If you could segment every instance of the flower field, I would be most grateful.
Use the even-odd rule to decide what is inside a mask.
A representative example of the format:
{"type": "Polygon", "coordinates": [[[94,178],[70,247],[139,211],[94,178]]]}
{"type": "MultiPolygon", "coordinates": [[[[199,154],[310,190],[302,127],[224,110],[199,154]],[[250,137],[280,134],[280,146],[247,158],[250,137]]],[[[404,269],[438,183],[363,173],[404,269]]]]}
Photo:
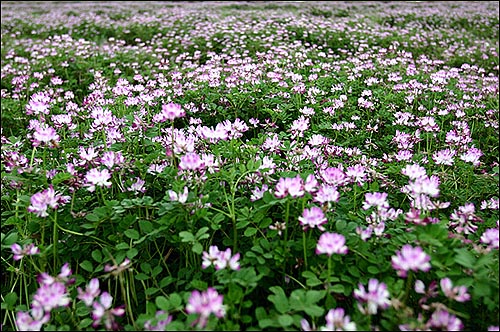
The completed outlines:
{"type": "Polygon", "coordinates": [[[334,331],[499,330],[499,2],[485,2],[286,2],[5,2],[1,3],[1,275],[1,330],[6,331],[182,330],[267,331],[273,330],[334,331]]]}

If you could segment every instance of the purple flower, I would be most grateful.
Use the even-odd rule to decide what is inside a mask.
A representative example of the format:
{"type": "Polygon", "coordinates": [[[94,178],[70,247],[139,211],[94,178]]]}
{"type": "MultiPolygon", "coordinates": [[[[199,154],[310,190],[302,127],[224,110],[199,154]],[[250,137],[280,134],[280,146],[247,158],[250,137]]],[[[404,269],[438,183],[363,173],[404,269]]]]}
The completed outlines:
{"type": "Polygon", "coordinates": [[[72,271],[69,265],[69,263],[65,263],[61,268],[61,272],[55,277],[50,276],[48,273],[44,272],[40,273],[37,277],[37,281],[41,284],[45,284],[48,285],[52,284],[56,282],[61,282],[65,284],[72,284],[75,280],[74,278],[70,278],[71,274],[72,276],[72,271]]]}
{"type": "Polygon", "coordinates": [[[30,199],[30,206],[27,208],[29,212],[35,213],[38,217],[46,217],[49,215],[47,211],[48,208],[57,209],[61,203],[65,204],[70,197],[58,195],[53,189],[52,185],[49,185],[49,188],[41,192],[34,194],[30,199]]]}
{"type": "Polygon", "coordinates": [[[431,317],[427,323],[427,327],[432,330],[453,331],[459,331],[463,328],[463,324],[460,319],[455,316],[451,314],[447,311],[442,309],[437,309],[431,316],[431,317]]]}
{"type": "Polygon", "coordinates": [[[470,162],[471,163],[475,166],[479,166],[480,162],[479,160],[483,153],[480,149],[474,147],[470,147],[465,153],[461,154],[460,159],[466,162],[470,162]]]}
{"type": "Polygon", "coordinates": [[[229,247],[224,251],[219,251],[218,246],[210,246],[208,252],[204,251],[202,255],[202,268],[205,269],[214,264],[216,270],[220,270],[225,268],[229,266],[230,269],[235,270],[240,270],[239,262],[240,254],[238,253],[233,256],[229,247]]]}
{"type": "Polygon", "coordinates": [[[458,233],[471,234],[475,233],[478,227],[475,223],[483,221],[479,217],[475,215],[475,207],[473,203],[467,203],[463,206],[461,206],[450,215],[450,221],[449,226],[455,229],[458,233]]]}
{"type": "Polygon", "coordinates": [[[99,284],[99,280],[96,278],[92,278],[86,287],[84,292],[80,287],[77,288],[78,294],[77,298],[83,301],[87,306],[91,306],[94,300],[100,293],[99,284]]]}
{"type": "Polygon", "coordinates": [[[144,325],[144,330],[149,331],[165,331],[166,326],[171,322],[173,317],[166,312],[161,310],[160,310],[156,312],[154,320],[157,324],[153,324],[153,320],[147,320],[144,325]]]}
{"type": "Polygon", "coordinates": [[[379,209],[387,209],[389,208],[389,204],[387,200],[387,198],[388,194],[386,193],[375,192],[373,193],[366,193],[365,196],[365,200],[362,207],[365,211],[371,207],[375,206],[379,209]]]}
{"type": "Polygon", "coordinates": [[[164,122],[168,120],[172,121],[176,118],[179,118],[185,116],[185,112],[182,108],[181,105],[171,102],[170,103],[162,105],[162,111],[159,113],[153,116],[153,121],[156,122],[164,122]]]}
{"type": "Polygon", "coordinates": [[[303,227],[304,231],[310,228],[314,228],[316,227],[322,231],[325,231],[325,228],[321,225],[327,223],[327,219],[324,214],[321,208],[313,206],[309,209],[304,209],[302,216],[298,218],[299,222],[303,227]]]}
{"type": "Polygon", "coordinates": [[[60,282],[56,282],[51,284],[43,284],[38,288],[36,292],[33,296],[33,306],[41,306],[45,312],[49,312],[53,309],[59,307],[68,306],[70,303],[70,299],[64,284],[60,282]]]}
{"type": "Polygon", "coordinates": [[[448,278],[443,278],[440,282],[441,289],[446,297],[450,299],[454,300],[458,302],[464,302],[470,300],[470,294],[467,293],[467,287],[465,286],[457,286],[453,287],[453,285],[452,281],[448,278]]]}
{"type": "Polygon", "coordinates": [[[448,148],[446,148],[446,149],[434,152],[432,156],[432,157],[434,161],[437,165],[445,165],[452,166],[454,162],[453,158],[456,154],[456,151],[448,148]]]}
{"type": "Polygon", "coordinates": [[[108,181],[111,177],[111,175],[108,170],[109,169],[103,169],[101,172],[98,168],[94,168],[90,170],[89,170],[85,176],[86,182],[84,186],[88,186],[88,191],[93,192],[95,191],[96,187],[96,186],[103,187],[111,187],[112,183],[108,181]]]}
{"type": "Polygon", "coordinates": [[[50,147],[57,147],[60,140],[60,138],[55,129],[49,126],[44,125],[46,126],[40,126],[35,129],[35,133],[33,135],[33,146],[36,147],[42,144],[42,143],[45,144],[50,147]]]}
{"type": "Polygon", "coordinates": [[[357,183],[361,187],[366,180],[367,173],[366,175],[366,169],[363,165],[356,164],[356,165],[348,167],[345,173],[348,178],[354,183],[357,183]]]}
{"type": "Polygon", "coordinates": [[[183,170],[194,170],[201,169],[205,166],[204,165],[199,155],[195,152],[189,152],[180,158],[179,168],[183,170]]]}
{"type": "Polygon", "coordinates": [[[407,244],[403,246],[401,250],[396,253],[396,256],[392,256],[391,259],[393,268],[397,271],[398,276],[402,277],[406,277],[409,270],[416,271],[420,270],[426,272],[430,270],[431,266],[429,262],[431,258],[425,253],[421,247],[413,247],[407,244]]]}
{"type": "Polygon", "coordinates": [[[326,322],[326,326],[320,328],[320,330],[325,331],[356,331],[356,324],[350,321],[350,318],[347,314],[346,316],[343,308],[338,308],[334,309],[330,309],[325,317],[326,322]]]}
{"type": "Polygon", "coordinates": [[[389,294],[386,284],[375,279],[370,279],[368,285],[368,290],[367,292],[362,284],[358,284],[358,289],[354,290],[353,296],[358,300],[358,309],[364,314],[373,315],[378,312],[378,308],[385,309],[389,307],[391,303],[389,299],[389,294]]]}
{"type": "Polygon", "coordinates": [[[338,254],[347,254],[348,250],[347,246],[345,246],[345,238],[343,235],[334,233],[323,233],[320,237],[317,244],[316,250],[316,254],[326,254],[330,256],[335,253],[338,254]]]}
{"type": "Polygon", "coordinates": [[[18,331],[41,331],[42,325],[50,321],[50,312],[44,312],[43,307],[34,307],[28,312],[18,311],[16,314],[16,323],[18,331]]]}
{"type": "Polygon", "coordinates": [[[488,249],[490,250],[495,249],[499,249],[499,237],[500,233],[498,228],[489,228],[483,233],[480,239],[481,243],[488,245],[488,249]]]}
{"type": "Polygon", "coordinates": [[[411,164],[413,165],[408,165],[403,168],[401,172],[402,174],[407,176],[411,179],[416,179],[421,177],[426,176],[426,172],[425,168],[417,164],[411,164]]]}
{"type": "Polygon", "coordinates": [[[11,245],[11,249],[14,254],[13,259],[17,261],[21,259],[25,256],[39,254],[40,252],[39,248],[37,247],[32,243],[30,243],[22,247],[18,244],[16,243],[11,245]]]}
{"type": "Polygon", "coordinates": [[[304,183],[300,175],[295,176],[297,177],[291,178],[280,178],[275,188],[275,196],[278,198],[285,198],[288,194],[292,197],[300,197],[304,195],[304,183]]]}
{"type": "Polygon", "coordinates": [[[102,323],[104,324],[107,330],[118,330],[119,328],[118,324],[115,320],[115,316],[120,316],[124,315],[125,311],[124,307],[111,308],[113,298],[108,292],[103,292],[99,298],[99,300],[94,302],[92,306],[93,307],[92,316],[93,321],[92,326],[95,328],[102,323]]]}
{"type": "Polygon", "coordinates": [[[225,307],[223,304],[223,296],[218,294],[216,290],[210,287],[206,291],[201,293],[196,290],[192,292],[190,297],[186,306],[186,312],[189,314],[199,314],[198,319],[192,324],[198,323],[197,328],[205,328],[209,316],[213,313],[216,317],[221,318],[225,316],[225,307]]]}
{"type": "Polygon", "coordinates": [[[314,199],[314,201],[321,202],[319,203],[334,202],[338,202],[340,195],[338,191],[336,186],[334,186],[326,184],[322,184],[319,188],[315,194],[314,199]]]}
{"type": "Polygon", "coordinates": [[[180,193],[178,194],[172,190],[168,190],[169,197],[171,201],[177,201],[183,204],[187,201],[188,195],[188,188],[186,185],[183,189],[183,193],[180,193]]]}

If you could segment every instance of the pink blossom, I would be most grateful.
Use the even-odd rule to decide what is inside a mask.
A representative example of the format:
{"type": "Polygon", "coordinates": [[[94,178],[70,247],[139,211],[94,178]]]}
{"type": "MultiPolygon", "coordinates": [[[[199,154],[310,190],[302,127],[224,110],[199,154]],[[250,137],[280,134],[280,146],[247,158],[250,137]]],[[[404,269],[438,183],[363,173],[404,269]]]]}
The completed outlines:
{"type": "Polygon", "coordinates": [[[345,238],[343,235],[335,233],[330,233],[326,232],[321,235],[318,241],[316,249],[316,254],[326,254],[330,256],[335,253],[336,254],[347,254],[348,250],[347,246],[345,244],[345,238]]]}
{"type": "Polygon", "coordinates": [[[205,292],[200,292],[196,290],[192,292],[190,297],[186,306],[186,312],[189,314],[198,314],[199,316],[197,320],[193,324],[197,324],[197,328],[204,328],[208,320],[209,316],[213,313],[216,317],[221,318],[225,316],[225,307],[223,304],[223,296],[218,294],[214,288],[209,287],[205,292]]]}
{"type": "Polygon", "coordinates": [[[302,214],[298,219],[304,230],[306,230],[309,228],[314,228],[316,227],[322,231],[326,230],[322,225],[326,223],[327,219],[324,214],[321,208],[314,206],[304,210],[302,214]]]}
{"type": "Polygon", "coordinates": [[[378,308],[385,309],[389,307],[391,303],[389,299],[389,293],[387,289],[387,285],[384,283],[372,278],[369,280],[368,287],[368,291],[366,291],[364,286],[360,282],[358,285],[358,289],[355,289],[353,293],[354,297],[358,300],[358,309],[364,314],[369,315],[373,315],[378,312],[378,308]]]}
{"type": "Polygon", "coordinates": [[[407,244],[403,246],[401,250],[397,252],[396,256],[392,256],[391,259],[393,268],[397,271],[398,276],[403,277],[407,277],[407,272],[411,270],[415,272],[419,270],[426,272],[431,269],[430,260],[430,256],[425,253],[421,247],[413,247],[407,244]]]}

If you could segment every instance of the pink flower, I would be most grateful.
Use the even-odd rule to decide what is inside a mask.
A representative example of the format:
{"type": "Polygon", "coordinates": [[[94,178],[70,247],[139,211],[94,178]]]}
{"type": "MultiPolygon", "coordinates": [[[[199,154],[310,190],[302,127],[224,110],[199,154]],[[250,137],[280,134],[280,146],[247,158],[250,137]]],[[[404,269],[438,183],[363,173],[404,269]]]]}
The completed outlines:
{"type": "Polygon", "coordinates": [[[304,209],[302,216],[298,218],[298,219],[304,230],[306,230],[310,227],[311,229],[316,227],[322,231],[326,229],[321,225],[327,223],[327,219],[324,214],[321,208],[314,206],[309,209],[304,209]]]}
{"type": "Polygon", "coordinates": [[[92,316],[93,321],[92,326],[95,328],[103,322],[107,330],[118,330],[119,328],[118,324],[115,320],[115,316],[121,316],[125,314],[125,310],[123,307],[111,308],[113,297],[107,292],[103,292],[99,298],[99,300],[94,302],[92,306],[93,307],[92,316]]]}
{"type": "Polygon", "coordinates": [[[407,244],[402,247],[401,251],[398,251],[396,255],[391,257],[392,264],[393,268],[397,271],[398,276],[402,277],[406,277],[409,270],[416,271],[420,270],[426,272],[431,269],[430,260],[430,256],[425,253],[421,247],[413,247],[407,244]]]}
{"type": "Polygon", "coordinates": [[[99,280],[96,278],[92,278],[86,287],[84,292],[80,287],[77,288],[78,294],[77,298],[83,301],[87,306],[91,306],[94,300],[100,293],[99,284],[99,280]]]}
{"type": "Polygon", "coordinates": [[[336,186],[334,186],[326,184],[322,184],[319,188],[314,197],[314,201],[321,203],[338,202],[340,195],[338,191],[336,186]]]}
{"type": "Polygon", "coordinates": [[[41,192],[34,194],[30,199],[30,206],[28,206],[27,210],[34,213],[40,217],[46,217],[49,215],[47,211],[48,208],[57,209],[61,203],[65,205],[70,198],[67,196],[62,196],[57,194],[53,189],[52,185],[49,185],[49,188],[41,192]]]}
{"type": "Polygon", "coordinates": [[[460,319],[446,311],[442,309],[437,309],[431,316],[431,317],[427,323],[427,327],[432,330],[453,331],[459,331],[463,328],[463,324],[460,319]]]}
{"type": "Polygon", "coordinates": [[[470,300],[470,294],[467,293],[467,287],[465,286],[459,286],[453,287],[453,285],[452,281],[448,278],[443,278],[440,282],[441,289],[446,297],[450,299],[454,300],[458,302],[464,302],[470,300]]]}
{"type": "Polygon", "coordinates": [[[363,314],[372,315],[376,314],[378,312],[378,308],[385,309],[389,307],[391,303],[389,299],[389,294],[386,284],[375,279],[370,279],[368,285],[368,293],[362,284],[358,284],[358,289],[354,290],[353,295],[358,301],[358,308],[363,314]]]}
{"type": "Polygon", "coordinates": [[[208,252],[204,251],[202,255],[202,268],[205,269],[214,264],[216,270],[220,270],[225,268],[229,266],[230,269],[235,270],[240,270],[239,262],[240,254],[238,253],[233,256],[229,247],[224,251],[219,251],[218,246],[210,246],[208,252]]]}
{"type": "Polygon", "coordinates": [[[379,209],[387,209],[389,208],[389,204],[387,200],[387,198],[388,194],[386,193],[375,192],[373,193],[366,193],[365,196],[365,200],[362,207],[365,211],[371,207],[375,206],[379,209]]]}
{"type": "Polygon", "coordinates": [[[446,148],[446,149],[434,152],[432,156],[433,159],[437,165],[445,165],[452,166],[454,162],[453,158],[456,154],[456,151],[448,148],[446,148]]]}
{"type": "Polygon", "coordinates": [[[67,306],[70,304],[70,300],[69,295],[64,284],[60,282],[56,282],[51,284],[43,284],[38,288],[36,292],[33,296],[33,306],[41,306],[45,312],[49,312],[53,309],[58,307],[67,306]]]}
{"type": "Polygon", "coordinates": [[[112,183],[108,181],[111,177],[111,175],[107,169],[100,170],[96,168],[92,168],[94,169],[89,170],[85,176],[86,182],[86,183],[87,184],[83,185],[88,187],[88,191],[93,192],[95,191],[96,187],[96,186],[103,187],[111,187],[112,183]]]}
{"type": "Polygon", "coordinates": [[[350,318],[347,314],[346,316],[343,308],[338,308],[336,309],[330,309],[325,317],[326,322],[326,326],[321,328],[322,331],[356,331],[356,324],[350,321],[350,318]]]}
{"type": "Polygon", "coordinates": [[[171,201],[177,201],[183,204],[187,201],[188,195],[188,188],[186,185],[183,189],[183,193],[177,193],[172,190],[168,190],[168,194],[171,201]]]}
{"type": "Polygon", "coordinates": [[[316,254],[326,254],[330,256],[335,253],[338,254],[347,254],[348,250],[347,246],[345,246],[345,238],[343,235],[335,233],[327,233],[322,234],[319,239],[317,245],[316,250],[316,254]]]}
{"type": "Polygon", "coordinates": [[[183,170],[194,170],[201,169],[205,166],[204,165],[199,155],[195,152],[189,152],[180,158],[179,168],[183,170]]]}
{"type": "Polygon", "coordinates": [[[490,250],[495,249],[499,249],[499,229],[497,228],[489,228],[483,233],[480,239],[481,243],[488,245],[488,249],[490,250]]]}
{"type": "Polygon", "coordinates": [[[190,297],[186,306],[186,312],[189,314],[199,314],[198,319],[192,324],[198,323],[197,328],[204,328],[208,320],[209,316],[213,313],[216,317],[221,318],[225,316],[225,308],[223,304],[223,296],[218,294],[214,288],[209,287],[206,291],[201,293],[196,290],[192,292],[190,297]]]}
{"type": "Polygon", "coordinates": [[[280,178],[275,188],[275,196],[278,198],[283,198],[289,195],[292,197],[300,197],[304,195],[304,183],[300,175],[295,176],[297,177],[291,178],[280,178]]]}
{"type": "Polygon", "coordinates": [[[166,330],[166,326],[172,321],[173,317],[166,312],[162,310],[158,310],[155,315],[155,319],[157,323],[153,326],[152,320],[147,320],[144,324],[144,330],[147,331],[164,331],[166,330]]]}
{"type": "Polygon", "coordinates": [[[28,312],[18,311],[16,314],[16,324],[19,331],[41,331],[43,324],[48,323],[50,319],[50,312],[44,312],[43,307],[34,307],[28,312]]]}
{"type": "Polygon", "coordinates": [[[473,203],[467,203],[463,206],[461,206],[450,215],[450,221],[449,226],[455,229],[458,233],[471,234],[475,233],[478,227],[477,223],[483,221],[479,217],[475,215],[475,207],[473,203]]]}
{"type": "Polygon", "coordinates": [[[21,248],[20,244],[15,243],[11,245],[11,249],[14,254],[13,259],[17,261],[21,259],[25,256],[39,254],[40,252],[39,248],[37,247],[32,243],[26,245],[21,248]]]}
{"type": "Polygon", "coordinates": [[[172,121],[176,118],[179,118],[185,116],[185,112],[182,108],[181,105],[171,102],[170,103],[162,105],[162,110],[160,113],[153,116],[153,121],[156,122],[164,122],[168,120],[172,121]]]}
{"type": "Polygon", "coordinates": [[[416,179],[421,177],[426,176],[426,172],[425,168],[417,164],[411,164],[413,165],[408,165],[403,168],[401,172],[402,174],[407,176],[411,179],[416,179]]]}
{"type": "Polygon", "coordinates": [[[42,144],[42,143],[45,144],[50,147],[57,147],[60,140],[60,138],[55,129],[49,126],[43,125],[45,126],[40,126],[35,129],[35,133],[33,135],[33,146],[36,147],[42,144]]]}

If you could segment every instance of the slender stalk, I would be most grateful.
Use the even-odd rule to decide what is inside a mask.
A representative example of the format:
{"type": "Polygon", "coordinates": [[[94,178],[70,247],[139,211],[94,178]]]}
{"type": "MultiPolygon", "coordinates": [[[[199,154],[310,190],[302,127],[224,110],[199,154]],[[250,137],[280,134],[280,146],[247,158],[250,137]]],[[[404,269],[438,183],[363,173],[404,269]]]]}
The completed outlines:
{"type": "Polygon", "coordinates": [[[306,271],[308,268],[307,258],[306,245],[306,235],[304,230],[303,232],[303,248],[304,260],[304,264],[306,271]]]}

